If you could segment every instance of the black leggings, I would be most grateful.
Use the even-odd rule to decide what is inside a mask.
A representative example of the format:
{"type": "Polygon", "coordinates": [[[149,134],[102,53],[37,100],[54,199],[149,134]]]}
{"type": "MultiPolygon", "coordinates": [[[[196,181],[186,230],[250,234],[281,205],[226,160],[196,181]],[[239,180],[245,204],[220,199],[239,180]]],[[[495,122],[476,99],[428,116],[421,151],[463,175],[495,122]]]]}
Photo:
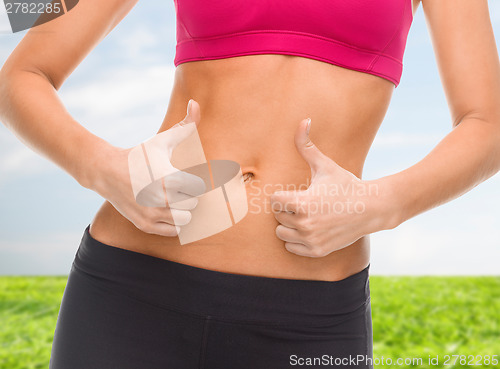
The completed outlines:
{"type": "Polygon", "coordinates": [[[71,268],[57,320],[49,369],[224,369],[339,368],[372,368],[372,328],[369,283],[369,265],[363,270],[340,281],[323,281],[273,278],[221,272],[191,266],[107,245],[92,238],[87,227],[71,268]]]}

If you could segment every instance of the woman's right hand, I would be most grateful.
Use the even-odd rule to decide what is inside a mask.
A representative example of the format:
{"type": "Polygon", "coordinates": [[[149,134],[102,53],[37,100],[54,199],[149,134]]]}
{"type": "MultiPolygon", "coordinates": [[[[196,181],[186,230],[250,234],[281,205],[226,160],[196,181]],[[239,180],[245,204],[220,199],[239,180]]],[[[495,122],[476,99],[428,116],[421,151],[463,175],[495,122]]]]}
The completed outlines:
{"type": "MultiPolygon", "coordinates": [[[[180,226],[188,224],[191,219],[191,211],[196,207],[198,200],[196,196],[205,192],[205,185],[202,179],[190,174],[173,169],[177,172],[164,178],[160,184],[161,193],[147,193],[151,203],[157,203],[160,196],[163,200],[163,206],[143,206],[138,203],[145,203],[144,199],[138,202],[132,181],[134,176],[131,170],[131,151],[142,151],[141,144],[133,148],[125,149],[113,147],[103,158],[106,162],[98,166],[97,175],[92,189],[111,203],[115,209],[142,231],[147,233],[170,237],[174,237],[179,234],[180,226]],[[176,200],[183,200],[178,203],[169,204],[174,197],[174,192],[178,195],[176,200]]],[[[167,132],[193,123],[197,126],[200,120],[200,106],[192,99],[186,117],[179,123],[149,140],[146,143],[158,138],[162,133],[167,134],[167,132]]],[[[171,150],[178,142],[173,143],[167,148],[169,141],[162,151],[164,163],[165,155],[171,156],[171,150]]],[[[182,141],[183,137],[176,141],[182,141]]],[[[165,144],[165,140],[159,142],[165,144]]]]}

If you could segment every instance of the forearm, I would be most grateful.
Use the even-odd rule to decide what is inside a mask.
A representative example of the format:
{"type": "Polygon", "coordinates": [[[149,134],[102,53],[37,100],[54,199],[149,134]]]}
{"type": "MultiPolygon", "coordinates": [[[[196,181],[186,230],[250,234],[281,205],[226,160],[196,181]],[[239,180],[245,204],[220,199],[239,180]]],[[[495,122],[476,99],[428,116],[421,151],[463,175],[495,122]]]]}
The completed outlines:
{"type": "Polygon", "coordinates": [[[500,170],[500,121],[488,121],[475,118],[465,118],[421,161],[407,169],[395,174],[382,178],[381,181],[389,194],[388,198],[395,216],[390,221],[392,228],[417,215],[460,196],[496,173],[500,170]]]}
{"type": "Polygon", "coordinates": [[[110,144],[90,132],[73,119],[67,111],[60,100],[54,87],[46,77],[38,73],[23,71],[16,71],[7,76],[3,76],[0,83],[0,120],[25,144],[38,153],[44,156],[56,164],[72,176],[83,186],[91,189],[97,169],[103,164],[106,157],[106,152],[112,148],[110,144]]]}

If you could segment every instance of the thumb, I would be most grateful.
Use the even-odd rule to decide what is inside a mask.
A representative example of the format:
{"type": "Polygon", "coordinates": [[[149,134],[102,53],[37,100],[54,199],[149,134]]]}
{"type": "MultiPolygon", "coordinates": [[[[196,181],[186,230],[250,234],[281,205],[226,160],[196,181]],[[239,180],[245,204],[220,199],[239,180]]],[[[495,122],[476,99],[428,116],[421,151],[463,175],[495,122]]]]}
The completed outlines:
{"type": "Polygon", "coordinates": [[[187,110],[187,114],[185,118],[178,124],[183,125],[194,122],[197,126],[199,125],[200,117],[201,116],[200,111],[200,107],[198,103],[194,100],[190,99],[188,103],[187,110]]]}
{"type": "Polygon", "coordinates": [[[184,119],[180,122],[171,127],[173,134],[170,141],[174,147],[184,140],[189,136],[196,130],[199,125],[200,119],[200,106],[195,100],[191,99],[188,101],[187,113],[184,119]]]}
{"type": "Polygon", "coordinates": [[[301,121],[297,130],[295,134],[295,143],[297,150],[304,159],[310,166],[312,175],[319,171],[325,165],[330,162],[330,159],[319,150],[310,139],[309,134],[311,123],[310,117],[301,121]]]}

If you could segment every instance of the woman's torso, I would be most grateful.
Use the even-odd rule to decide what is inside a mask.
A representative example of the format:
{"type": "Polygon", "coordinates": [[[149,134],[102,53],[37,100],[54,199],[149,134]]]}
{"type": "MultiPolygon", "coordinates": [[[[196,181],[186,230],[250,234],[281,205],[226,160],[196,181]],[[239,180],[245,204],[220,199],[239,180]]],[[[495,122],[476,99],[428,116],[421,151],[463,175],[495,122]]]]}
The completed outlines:
{"type": "Polygon", "coordinates": [[[322,152],[359,177],[370,146],[387,110],[394,87],[392,83],[380,77],[343,68],[315,60],[296,56],[267,54],[185,63],[178,66],[167,112],[160,131],[167,129],[185,117],[187,101],[192,98],[200,104],[201,118],[198,130],[207,160],[226,159],[239,162],[246,182],[249,210],[245,218],[225,231],[189,244],[181,245],[177,237],[163,237],[142,232],[105,201],[91,223],[90,234],[103,243],[194,266],[225,272],[281,278],[327,280],[340,280],[361,270],[369,263],[369,239],[365,236],[349,246],[321,258],[312,258],[295,255],[285,249],[284,242],[276,236],[275,229],[278,224],[270,208],[269,196],[275,190],[303,188],[310,180],[310,168],[296,150],[293,137],[300,121],[309,116],[312,120],[310,138],[322,152]]]}

